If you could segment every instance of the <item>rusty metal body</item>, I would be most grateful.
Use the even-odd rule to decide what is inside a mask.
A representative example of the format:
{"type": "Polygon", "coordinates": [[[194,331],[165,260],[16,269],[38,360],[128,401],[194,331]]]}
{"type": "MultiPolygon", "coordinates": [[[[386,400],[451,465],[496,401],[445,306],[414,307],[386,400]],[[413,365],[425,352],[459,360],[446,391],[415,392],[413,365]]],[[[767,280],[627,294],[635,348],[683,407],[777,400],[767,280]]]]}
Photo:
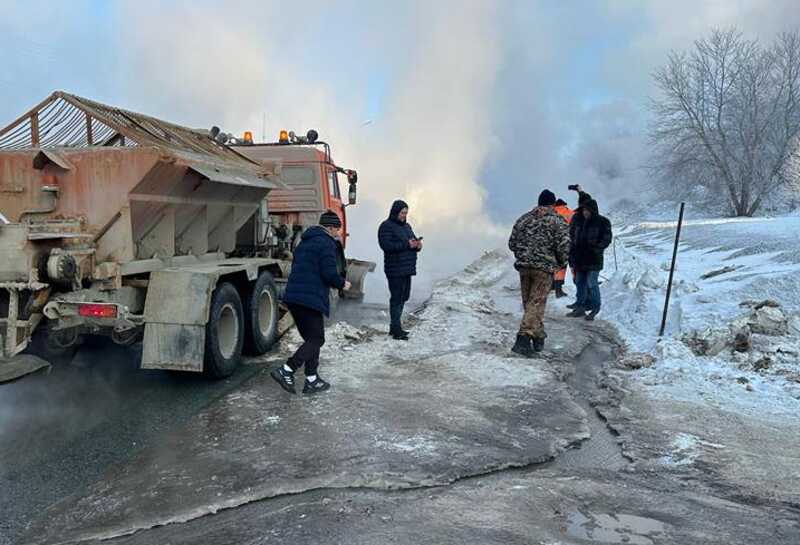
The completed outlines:
{"type": "MultiPolygon", "coordinates": [[[[59,348],[73,346],[86,334],[104,334],[123,345],[143,339],[142,367],[202,371],[211,303],[217,284],[223,280],[235,286],[244,302],[257,279],[267,271],[280,285],[288,276],[294,242],[303,228],[316,223],[320,210],[335,209],[344,218],[344,209],[330,156],[316,156],[314,150],[299,151],[298,161],[288,160],[288,178],[281,175],[285,154],[246,153],[221,142],[208,131],[198,131],[58,91],[0,131],[0,361],[28,349],[37,330],[59,348]],[[296,183],[296,174],[313,187],[311,195],[296,183]],[[269,192],[278,191],[275,214],[270,209],[269,192]]],[[[359,294],[364,275],[374,264],[352,260],[359,294]]]]}
{"type": "Polygon", "coordinates": [[[77,330],[125,336],[125,332],[142,332],[149,367],[202,370],[202,349],[205,328],[195,327],[190,336],[171,336],[169,330],[181,325],[172,311],[178,301],[190,300],[207,314],[208,301],[219,277],[239,275],[250,280],[260,269],[268,268],[283,276],[289,265],[265,256],[230,260],[237,247],[237,232],[253,216],[271,189],[284,187],[278,176],[278,162],[254,162],[202,133],[62,93],[55,93],[36,108],[0,132],[0,207],[5,221],[0,227],[0,356],[8,358],[27,348],[36,327],[45,322],[50,335],[77,330]],[[148,288],[160,278],[171,278],[188,267],[206,278],[204,293],[181,292],[178,285],[169,293],[148,288]],[[113,316],[83,316],[78,313],[82,303],[113,305],[113,316]],[[185,348],[188,337],[193,348],[185,348]]]}

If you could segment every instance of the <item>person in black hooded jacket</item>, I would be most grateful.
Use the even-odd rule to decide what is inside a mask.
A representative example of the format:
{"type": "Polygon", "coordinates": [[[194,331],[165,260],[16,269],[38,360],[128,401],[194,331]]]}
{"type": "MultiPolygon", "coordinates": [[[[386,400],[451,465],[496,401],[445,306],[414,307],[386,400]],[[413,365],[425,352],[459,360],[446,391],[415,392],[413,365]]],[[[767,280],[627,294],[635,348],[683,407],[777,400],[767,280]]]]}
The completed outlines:
{"type": "Polygon", "coordinates": [[[588,320],[592,321],[601,309],[601,297],[598,280],[599,274],[604,265],[604,251],[612,243],[612,232],[610,220],[599,214],[597,202],[591,199],[582,204],[575,215],[581,215],[583,219],[576,227],[572,243],[571,260],[573,267],[576,272],[576,281],[579,301],[581,305],[575,307],[569,315],[573,317],[584,317],[588,320]]]}
{"type": "Polygon", "coordinates": [[[571,243],[569,265],[573,272],[573,280],[576,286],[576,299],[574,303],[567,305],[567,308],[573,309],[578,308],[584,308],[587,303],[583,300],[586,294],[586,290],[582,290],[578,287],[576,271],[574,263],[575,238],[577,232],[580,228],[585,220],[584,216],[581,212],[581,207],[590,200],[592,199],[591,195],[584,191],[581,185],[577,184],[569,187],[578,193],[578,206],[574,209],[572,218],[569,225],[570,231],[570,239],[571,243]]]}
{"type": "Polygon", "coordinates": [[[417,254],[422,250],[423,243],[421,238],[417,238],[411,226],[407,222],[408,206],[403,200],[396,200],[392,205],[388,219],[382,222],[378,231],[378,242],[384,253],[384,271],[387,277],[390,294],[390,335],[397,340],[408,340],[408,332],[402,329],[401,320],[404,304],[410,298],[411,284],[411,277],[416,275],[417,254]]]}

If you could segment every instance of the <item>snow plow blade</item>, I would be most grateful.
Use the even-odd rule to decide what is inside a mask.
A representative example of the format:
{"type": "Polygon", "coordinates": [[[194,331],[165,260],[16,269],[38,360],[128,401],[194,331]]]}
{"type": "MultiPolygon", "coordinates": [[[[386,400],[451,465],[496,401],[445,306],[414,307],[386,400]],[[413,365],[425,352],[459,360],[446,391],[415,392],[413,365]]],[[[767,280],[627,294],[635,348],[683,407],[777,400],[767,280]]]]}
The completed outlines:
{"type": "Polygon", "coordinates": [[[21,354],[13,357],[7,360],[0,360],[0,383],[4,383],[16,380],[26,375],[45,369],[49,369],[51,365],[43,359],[30,354],[21,354]]]}
{"type": "Polygon", "coordinates": [[[347,259],[347,279],[352,285],[350,290],[343,292],[344,297],[348,299],[363,300],[364,296],[364,281],[366,274],[374,271],[377,265],[373,262],[363,261],[355,259],[347,259]]]}

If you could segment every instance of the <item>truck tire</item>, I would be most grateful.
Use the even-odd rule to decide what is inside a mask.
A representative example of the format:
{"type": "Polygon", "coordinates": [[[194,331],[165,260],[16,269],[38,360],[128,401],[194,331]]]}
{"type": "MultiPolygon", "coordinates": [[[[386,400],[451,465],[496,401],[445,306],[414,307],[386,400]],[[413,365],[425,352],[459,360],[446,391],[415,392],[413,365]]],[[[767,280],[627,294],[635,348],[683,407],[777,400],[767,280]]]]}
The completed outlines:
{"type": "Polygon", "coordinates": [[[243,300],[245,325],[245,337],[244,352],[249,355],[261,355],[269,351],[277,340],[278,308],[278,300],[277,289],[272,274],[263,270],[243,300]]]}
{"type": "Polygon", "coordinates": [[[237,291],[231,283],[221,283],[215,290],[212,296],[209,314],[209,319],[206,325],[206,335],[204,361],[204,371],[209,376],[217,379],[229,377],[240,364],[245,331],[243,310],[241,300],[237,291]]]}

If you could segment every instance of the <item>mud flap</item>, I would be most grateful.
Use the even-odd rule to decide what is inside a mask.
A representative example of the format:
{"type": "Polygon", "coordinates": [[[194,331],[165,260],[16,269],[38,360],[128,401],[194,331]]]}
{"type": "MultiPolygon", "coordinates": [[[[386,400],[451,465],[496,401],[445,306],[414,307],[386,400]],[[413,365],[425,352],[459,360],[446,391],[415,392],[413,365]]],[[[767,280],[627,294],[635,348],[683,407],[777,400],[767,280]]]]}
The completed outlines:
{"type": "Polygon", "coordinates": [[[154,272],[151,276],[144,311],[145,323],[141,369],[160,369],[202,372],[204,363],[203,359],[205,342],[205,325],[207,321],[211,296],[217,281],[215,272],[196,272],[181,270],[166,270],[154,272]]]}
{"type": "Polygon", "coordinates": [[[9,382],[20,378],[26,375],[45,369],[49,371],[51,364],[45,360],[36,356],[29,354],[21,354],[4,361],[0,360],[0,383],[9,382]]]}
{"type": "Polygon", "coordinates": [[[375,272],[376,264],[373,262],[363,261],[355,259],[347,259],[347,279],[352,285],[350,290],[342,292],[343,297],[348,299],[363,300],[364,296],[364,280],[367,273],[375,272]]]}
{"type": "Polygon", "coordinates": [[[295,325],[293,318],[290,312],[287,311],[279,321],[277,327],[278,337],[281,338],[287,332],[295,325]]]}

